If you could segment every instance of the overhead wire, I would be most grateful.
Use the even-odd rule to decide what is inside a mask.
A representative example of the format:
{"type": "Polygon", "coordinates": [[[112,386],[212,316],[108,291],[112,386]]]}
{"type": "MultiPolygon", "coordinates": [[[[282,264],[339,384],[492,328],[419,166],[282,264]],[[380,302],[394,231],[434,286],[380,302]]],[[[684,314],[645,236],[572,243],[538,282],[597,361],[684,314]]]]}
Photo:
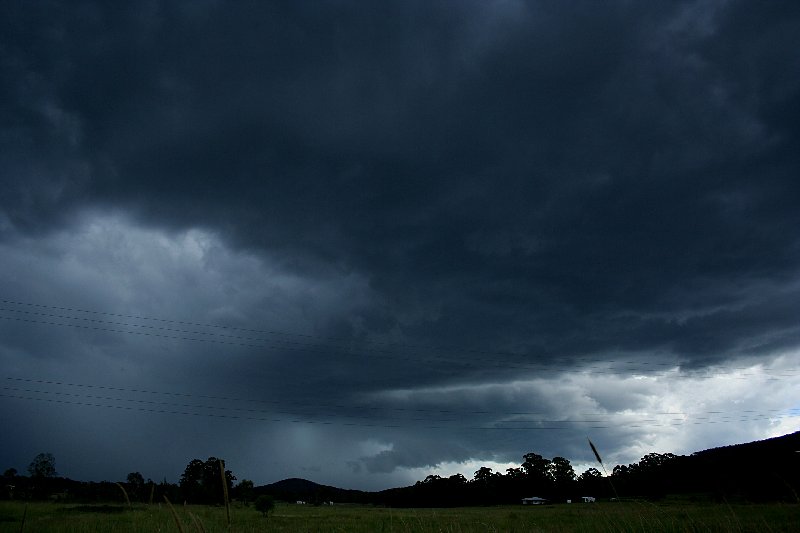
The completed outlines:
{"type": "MultiPolygon", "coordinates": [[[[341,337],[322,336],[287,332],[273,330],[253,329],[209,323],[190,322],[170,319],[150,317],[141,315],[129,315],[100,311],[16,301],[14,300],[0,299],[0,303],[48,309],[108,316],[166,323],[214,328],[251,333],[290,336],[322,341],[350,343],[353,339],[341,337]]],[[[384,346],[411,348],[428,351],[434,350],[447,351],[452,351],[460,353],[472,353],[489,355],[518,356],[521,354],[504,351],[493,351],[462,347],[430,346],[408,343],[382,341],[362,339],[361,343],[384,346]]]]}
{"type": "MultiPolygon", "coordinates": [[[[40,304],[0,298],[0,303],[4,304],[82,313],[172,324],[211,328],[252,333],[296,337],[305,339],[352,344],[353,338],[323,336],[285,332],[281,331],[246,328],[209,323],[193,322],[139,315],[130,315],[69,307],[40,304]]],[[[555,366],[564,365],[563,361],[551,361],[531,360],[524,354],[500,350],[484,350],[460,346],[425,345],[419,344],[359,339],[358,344],[405,348],[427,352],[449,352],[462,354],[476,354],[526,359],[517,362],[524,366],[555,366]]],[[[334,346],[308,342],[267,340],[262,338],[194,331],[126,323],[110,323],[122,326],[140,328],[148,328],[181,333],[195,334],[234,339],[241,341],[251,341],[277,343],[281,347],[295,346],[303,350],[329,353],[333,350],[351,350],[350,346],[334,346]]],[[[627,361],[613,361],[622,364],[639,364],[644,366],[665,367],[673,367],[679,364],[675,361],[669,362],[631,360],[627,361]]],[[[588,363],[605,362],[609,360],[593,357],[569,357],[567,362],[578,363],[588,363]]],[[[66,315],[47,315],[72,320],[89,320],[82,317],[73,317],[66,315]]],[[[262,344],[232,343],[240,346],[259,347],[269,347],[262,344]]],[[[208,341],[214,342],[209,339],[177,337],[181,340],[208,341]]],[[[370,349],[368,353],[395,353],[388,350],[370,349]]],[[[496,363],[496,359],[472,359],[472,361],[496,363]]],[[[0,307],[0,311],[19,312],[26,313],[23,311],[0,307]]],[[[450,362],[461,362],[461,359],[441,359],[450,362]]],[[[503,360],[503,365],[514,364],[514,361],[503,360]]],[[[99,319],[92,322],[106,322],[99,319]]],[[[52,324],[66,326],[70,324],[52,324]]]]}
{"type": "MultiPolygon", "coordinates": [[[[116,392],[165,396],[234,402],[268,404],[281,406],[286,405],[300,407],[372,410],[448,414],[516,416],[545,416],[546,412],[538,411],[479,410],[469,409],[449,409],[368,405],[357,403],[350,404],[319,402],[304,402],[281,400],[269,400],[249,398],[186,393],[180,392],[130,388],[82,383],[78,383],[5,376],[6,380],[20,383],[24,383],[116,392]]],[[[650,411],[643,413],[625,413],[652,416],[688,416],[692,414],[685,411],[650,411]]],[[[780,413],[786,410],[780,409],[757,410],[735,410],[738,413],[780,413]]],[[[578,412],[579,416],[618,416],[620,413],[578,412]]],[[[708,410],[692,412],[696,414],[725,414],[731,411],[708,410]]],[[[792,410],[800,412],[800,408],[792,410]]]]}
{"type": "MultiPolygon", "coordinates": [[[[564,362],[528,360],[521,362],[493,359],[459,358],[430,355],[422,357],[412,357],[407,354],[378,350],[382,355],[372,357],[377,352],[371,351],[347,349],[336,346],[315,345],[293,341],[283,341],[199,331],[121,322],[117,322],[34,311],[0,308],[0,312],[15,313],[33,316],[83,322],[84,323],[61,322],[0,315],[0,319],[28,323],[57,326],[175,340],[201,342],[253,348],[269,348],[285,350],[297,350],[308,353],[354,357],[367,357],[391,360],[456,364],[466,367],[486,368],[488,365],[505,369],[527,369],[531,370],[543,367],[557,369],[564,362]],[[204,335],[212,338],[182,336],[185,335],[204,335]],[[118,329],[104,326],[115,326],[133,329],[118,329]]],[[[615,375],[622,371],[659,372],[658,366],[665,370],[677,367],[678,363],[672,362],[644,361],[582,358],[585,363],[594,363],[595,366],[578,366],[576,367],[600,375],[606,374],[615,375]],[[612,365],[625,365],[620,368],[612,365]]],[[[781,376],[791,376],[795,375],[791,370],[781,369],[781,376]]],[[[195,325],[199,324],[159,319],[151,319],[166,322],[181,323],[195,325]]],[[[747,370],[747,367],[728,367],[731,371],[747,370]]],[[[99,314],[121,316],[110,313],[93,312],[99,314]]],[[[572,363],[577,363],[579,358],[572,358],[572,363]]],[[[28,304],[40,307],[57,307],[28,304]]],[[[0,302],[11,303],[7,299],[0,302]]],[[[504,351],[497,354],[504,355],[504,351]]],[[[763,369],[768,372],[772,369],[763,369]]],[[[225,326],[214,326],[220,328],[225,326]]]]}
{"type": "MultiPolygon", "coordinates": [[[[540,421],[538,425],[511,425],[507,423],[479,426],[425,425],[414,424],[413,426],[398,424],[355,422],[348,422],[341,420],[299,418],[263,417],[235,414],[171,410],[148,407],[68,400],[52,398],[0,393],[0,397],[20,400],[45,402],[59,404],[164,414],[238,420],[267,422],[335,426],[366,427],[375,427],[395,429],[407,429],[411,427],[418,429],[461,430],[504,430],[525,431],[583,429],[611,429],[611,425],[586,425],[591,424],[603,423],[603,421],[556,421],[552,420],[540,421]]],[[[717,424],[791,417],[798,417],[794,414],[768,417],[730,417],[719,420],[685,421],[673,421],[669,423],[652,422],[647,420],[623,424],[629,428],[677,427],[689,424],[698,425],[717,424]]],[[[614,423],[614,427],[619,427],[620,423],[614,423]]],[[[613,421],[606,421],[607,424],[613,421]]]]}
{"type": "MultiPolygon", "coordinates": [[[[556,427],[616,422],[624,424],[628,427],[652,427],[706,422],[710,423],[740,421],[767,420],[799,416],[800,409],[786,410],[744,410],[733,414],[723,411],[698,411],[691,413],[677,411],[636,413],[576,413],[576,415],[590,418],[542,418],[543,413],[512,413],[500,411],[480,411],[481,414],[492,414],[504,417],[493,426],[458,426],[465,419],[457,418],[408,417],[388,416],[378,413],[371,415],[351,413],[364,410],[364,406],[320,404],[312,405],[317,412],[305,412],[294,410],[279,410],[255,409],[217,405],[201,405],[95,395],[94,394],[9,387],[0,387],[3,390],[16,394],[0,394],[0,396],[31,400],[42,398],[19,395],[19,393],[64,396],[89,400],[96,403],[77,402],[65,399],[63,403],[110,407],[114,406],[95,402],[118,402],[196,410],[214,411],[213,415],[218,416],[217,411],[243,413],[223,417],[277,422],[287,420],[283,418],[268,418],[253,416],[279,414],[303,418],[288,420],[299,422],[309,420],[313,422],[320,417],[333,417],[337,419],[390,420],[397,423],[386,427],[419,427],[414,422],[423,422],[441,424],[456,423],[456,425],[434,426],[438,428],[465,429],[495,428],[524,429],[534,424],[556,427]],[[340,409],[334,413],[319,411],[332,408],[340,409]],[[666,416],[677,417],[664,422],[666,416]]],[[[82,384],[77,384],[7,377],[7,380],[127,392],[157,394],[186,397],[202,397],[183,393],[160,392],[82,384]]],[[[441,413],[437,409],[412,409],[416,412],[441,413]]],[[[475,412],[450,410],[450,414],[467,414],[473,417],[475,412]]],[[[166,412],[174,414],[187,414],[183,411],[168,411],[164,409],[158,409],[153,412],[166,412]]],[[[375,410],[390,411],[395,409],[376,407],[375,410]]],[[[222,397],[201,396],[206,399],[222,397]]],[[[254,401],[243,399],[235,399],[239,401],[254,401]]]]}
{"type": "MultiPolygon", "coordinates": [[[[130,315],[0,299],[1,304],[29,308],[0,307],[0,311],[13,316],[0,315],[0,319],[21,322],[185,341],[206,342],[250,348],[292,350],[329,355],[397,359],[406,362],[429,362],[454,364],[485,369],[487,364],[505,369],[557,368],[565,362],[556,360],[515,362],[496,358],[520,358],[518,353],[455,348],[460,353],[491,355],[495,358],[456,358],[437,355],[418,357],[381,348],[363,349],[364,345],[382,346],[418,350],[440,350],[444,347],[362,340],[358,341],[360,349],[354,350],[349,339],[226,326],[135,315],[130,315]],[[236,334],[230,332],[264,335],[277,335],[298,338],[303,341],[262,338],[236,334]],[[350,342],[348,347],[321,344],[313,341],[350,342]],[[114,320],[69,315],[63,313],[82,313],[97,317],[113,317],[114,320]],[[130,323],[130,320],[150,321],[158,325],[130,323]],[[214,330],[180,329],[184,326],[194,328],[210,328],[214,330]]],[[[287,405],[294,408],[287,411],[218,406],[180,404],[148,400],[2,387],[6,391],[27,394],[49,394],[91,400],[86,402],[3,394],[2,397],[99,407],[122,408],[97,402],[115,401],[139,404],[126,409],[165,413],[269,421],[288,421],[281,418],[252,417],[247,415],[276,413],[304,417],[290,422],[307,422],[309,417],[332,416],[337,418],[397,420],[411,422],[448,423],[461,421],[453,418],[391,418],[379,413],[421,413],[445,415],[496,415],[504,417],[529,417],[521,422],[540,424],[536,427],[465,427],[461,429],[542,429],[541,424],[571,424],[604,423],[608,420],[575,420],[529,419],[545,413],[442,409],[388,406],[290,402],[192,394],[73,383],[31,378],[7,377],[5,379],[23,382],[140,394],[154,394],[222,401],[269,403],[278,407],[287,405]],[[218,410],[227,413],[190,413],[142,407],[146,405],[186,409],[218,410]],[[342,410],[373,411],[373,416],[343,413],[342,410]],[[295,412],[305,408],[317,409],[317,413],[295,412]],[[338,413],[326,414],[318,411],[337,408],[338,413]]],[[[589,371],[593,374],[617,374],[645,369],[657,372],[670,370],[679,366],[677,361],[666,362],[635,360],[623,361],[595,358],[574,357],[566,359],[581,372],[589,371]],[[614,364],[630,365],[624,368],[616,368],[614,364]],[[595,367],[579,366],[594,363],[595,367]]],[[[759,412],[745,410],[738,413],[751,413],[739,421],[798,415],[791,410],[771,410],[759,412]]],[[[693,423],[718,423],[710,416],[722,413],[709,411],[692,414],[693,423]]],[[[645,414],[651,416],[679,416],[684,418],[671,421],[680,424],[687,423],[688,413],[666,412],[645,414]]],[[[629,421],[629,427],[649,427],[659,419],[629,421]]],[[[778,369],[775,375],[783,377],[796,376],[791,370],[778,369]]],[[[594,418],[622,416],[618,413],[593,413],[594,418]]],[[[724,367],[732,372],[750,369],[746,367],[724,367]]],[[[760,367],[761,372],[768,373],[774,369],[760,367]]],[[[740,372],[739,379],[746,379],[749,374],[740,372]]],[[[380,423],[379,427],[398,427],[380,423]]],[[[723,416],[724,421],[734,420],[729,416],[723,416]]],[[[718,369],[713,375],[721,375],[718,369]]]]}

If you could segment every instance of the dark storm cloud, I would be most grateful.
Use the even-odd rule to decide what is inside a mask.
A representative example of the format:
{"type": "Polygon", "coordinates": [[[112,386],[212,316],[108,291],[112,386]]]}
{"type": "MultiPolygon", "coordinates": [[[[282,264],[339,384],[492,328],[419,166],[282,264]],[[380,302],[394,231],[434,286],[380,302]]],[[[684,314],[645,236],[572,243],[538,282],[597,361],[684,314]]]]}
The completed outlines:
{"type": "MultiPolygon", "coordinates": [[[[580,358],[675,362],[693,370],[739,357],[758,358],[798,347],[797,267],[800,202],[798,131],[800,13],[795,3],[697,2],[670,3],[408,2],[241,3],[152,1],[123,6],[110,3],[6,3],[0,10],[0,238],[10,252],[4,261],[4,291],[18,301],[67,302],[75,308],[105,309],[224,325],[310,335],[279,346],[274,337],[246,342],[222,362],[217,344],[173,345],[162,368],[200,384],[238,389],[243,397],[296,400],[289,413],[307,419],[320,418],[319,402],[329,405],[326,416],[364,416],[362,405],[388,391],[446,388],[428,405],[412,394],[406,406],[432,410],[450,398],[462,409],[477,393],[484,410],[508,412],[522,399],[474,392],[477,387],[583,368],[580,358]],[[85,230],[94,212],[113,229],[85,230]],[[208,268],[184,271],[182,265],[196,259],[208,268]],[[300,407],[299,398],[317,402],[316,412],[300,407]],[[50,259],[61,267],[48,275],[50,259]]],[[[396,447],[365,451],[355,463],[374,473],[493,454],[511,461],[521,441],[493,442],[484,434],[435,445],[435,439],[396,441],[396,447]]],[[[65,334],[77,360],[120,341],[109,333],[65,334]]],[[[3,342],[8,353],[45,353],[48,340],[16,327],[3,342]]],[[[129,367],[168,387],[173,386],[129,345],[129,367]]],[[[497,422],[497,416],[486,414],[474,418],[475,427],[497,422]]],[[[397,411],[377,411],[372,422],[400,416],[397,411]]],[[[553,434],[538,441],[558,454],[553,434]]]]}

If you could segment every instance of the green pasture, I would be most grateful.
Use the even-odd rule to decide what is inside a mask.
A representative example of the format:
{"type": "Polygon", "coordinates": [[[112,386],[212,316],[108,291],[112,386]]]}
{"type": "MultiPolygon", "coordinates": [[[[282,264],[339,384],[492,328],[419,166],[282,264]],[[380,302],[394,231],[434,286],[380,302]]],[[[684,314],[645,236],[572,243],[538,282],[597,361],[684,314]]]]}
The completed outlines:
{"type": "Polygon", "coordinates": [[[509,506],[433,509],[398,509],[364,506],[313,506],[281,504],[266,518],[251,507],[232,506],[230,529],[224,507],[190,506],[176,505],[175,509],[180,525],[166,504],[134,505],[132,510],[121,504],[91,505],[10,502],[0,502],[0,532],[67,533],[98,532],[260,532],[532,532],[699,531],[748,531],[759,532],[800,531],[800,504],[731,504],[604,502],[593,504],[565,504],[541,506],[509,506]]]}

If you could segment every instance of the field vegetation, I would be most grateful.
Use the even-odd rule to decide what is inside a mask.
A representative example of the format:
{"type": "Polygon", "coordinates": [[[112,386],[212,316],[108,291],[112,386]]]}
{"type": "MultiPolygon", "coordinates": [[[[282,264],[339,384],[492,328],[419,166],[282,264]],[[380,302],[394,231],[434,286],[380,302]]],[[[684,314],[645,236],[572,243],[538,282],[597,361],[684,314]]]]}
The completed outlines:
{"type": "Polygon", "coordinates": [[[238,505],[231,508],[231,527],[228,527],[226,510],[221,506],[175,505],[175,516],[166,504],[136,505],[131,508],[119,503],[87,505],[11,502],[0,502],[0,532],[76,533],[101,531],[126,532],[290,532],[521,532],[541,531],[545,532],[686,531],[796,531],[800,520],[800,507],[796,504],[714,504],[683,501],[664,501],[656,504],[641,502],[601,502],[594,504],[559,504],[555,505],[409,509],[353,505],[316,506],[281,503],[266,517],[251,506],[238,505]]]}

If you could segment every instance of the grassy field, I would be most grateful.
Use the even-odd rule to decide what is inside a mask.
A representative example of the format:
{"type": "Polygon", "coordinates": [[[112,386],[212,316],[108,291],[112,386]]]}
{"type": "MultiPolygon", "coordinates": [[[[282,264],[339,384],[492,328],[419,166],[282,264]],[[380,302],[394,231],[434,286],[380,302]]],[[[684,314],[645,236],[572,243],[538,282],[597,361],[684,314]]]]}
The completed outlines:
{"type": "Polygon", "coordinates": [[[232,526],[228,529],[225,509],[221,507],[176,506],[180,527],[166,505],[134,506],[132,510],[119,504],[99,505],[74,505],[51,503],[34,503],[0,502],[0,533],[12,532],[73,533],[106,531],[135,532],[218,532],[488,532],[530,532],[699,531],[800,531],[800,505],[741,505],[678,503],[653,504],[629,502],[540,506],[510,506],[446,509],[396,509],[362,506],[342,506],[320,507],[280,504],[267,519],[250,507],[233,507],[231,514],[232,526]]]}

